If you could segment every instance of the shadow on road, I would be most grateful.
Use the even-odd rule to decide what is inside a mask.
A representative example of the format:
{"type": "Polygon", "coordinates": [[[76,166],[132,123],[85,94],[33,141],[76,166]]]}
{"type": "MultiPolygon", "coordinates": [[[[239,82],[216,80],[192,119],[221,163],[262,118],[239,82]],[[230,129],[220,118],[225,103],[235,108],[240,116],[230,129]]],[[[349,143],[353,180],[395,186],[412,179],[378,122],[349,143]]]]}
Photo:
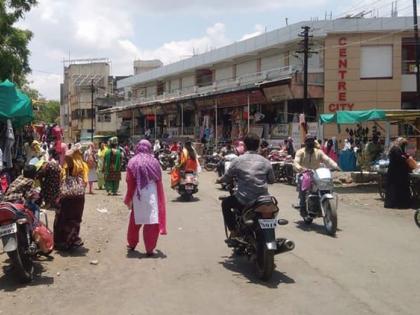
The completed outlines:
{"type": "Polygon", "coordinates": [[[166,259],[167,257],[167,255],[162,252],[163,251],[157,250],[156,250],[154,255],[152,256],[147,256],[146,253],[142,253],[138,251],[134,250],[135,251],[128,251],[127,254],[127,258],[132,259],[166,259]]]}
{"type": "Polygon", "coordinates": [[[200,198],[196,197],[191,198],[193,199],[186,199],[180,196],[176,198],[171,201],[171,202],[176,203],[184,203],[199,202],[200,200],[200,198]]]}
{"type": "Polygon", "coordinates": [[[362,194],[371,193],[378,194],[378,184],[374,183],[370,184],[366,184],[354,186],[346,186],[348,187],[342,186],[336,186],[334,187],[334,191],[339,194],[362,194]]]}
{"type": "Polygon", "coordinates": [[[233,254],[232,256],[228,257],[223,257],[225,261],[219,262],[222,266],[230,271],[234,272],[236,277],[245,277],[249,283],[261,285],[270,288],[275,289],[281,284],[294,284],[295,280],[291,278],[284,273],[277,270],[274,270],[272,277],[269,281],[265,282],[258,279],[255,273],[255,268],[253,263],[246,257],[233,254]]]}
{"type": "Polygon", "coordinates": [[[44,276],[41,274],[46,271],[40,262],[34,262],[34,277],[32,282],[25,284],[20,283],[18,279],[14,275],[12,266],[10,266],[10,261],[6,260],[7,265],[3,267],[3,274],[0,278],[0,291],[9,292],[13,292],[19,289],[29,286],[35,286],[50,285],[54,283],[54,277],[44,276]]]}
{"type": "Polygon", "coordinates": [[[56,255],[57,254],[63,257],[82,257],[86,256],[89,251],[89,249],[84,247],[77,247],[79,248],[74,248],[67,251],[59,250],[56,251],[56,255]]]}
{"type": "MultiPolygon", "coordinates": [[[[331,236],[327,234],[325,228],[323,224],[319,224],[315,222],[311,223],[312,224],[307,224],[302,220],[300,221],[295,221],[296,227],[303,231],[307,232],[311,232],[313,231],[319,234],[325,235],[331,237],[337,238],[337,234],[336,236],[331,236]]],[[[341,229],[337,228],[337,232],[342,231],[341,229]]]]}

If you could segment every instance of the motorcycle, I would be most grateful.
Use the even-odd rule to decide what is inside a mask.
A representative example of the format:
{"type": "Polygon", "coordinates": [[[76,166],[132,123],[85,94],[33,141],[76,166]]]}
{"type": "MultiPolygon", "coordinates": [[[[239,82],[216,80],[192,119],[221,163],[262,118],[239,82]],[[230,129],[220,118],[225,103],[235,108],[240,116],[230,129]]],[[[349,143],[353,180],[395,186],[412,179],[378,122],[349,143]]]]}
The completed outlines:
{"type": "Polygon", "coordinates": [[[417,226],[420,228],[420,209],[417,209],[414,213],[414,220],[417,226]]]}
{"type": "Polygon", "coordinates": [[[175,152],[160,151],[158,158],[160,164],[163,171],[165,171],[169,168],[171,169],[177,164],[178,158],[178,154],[175,152]]]}
{"type": "Polygon", "coordinates": [[[328,168],[319,168],[314,171],[311,170],[307,171],[303,174],[301,179],[302,183],[302,188],[306,193],[305,202],[308,216],[303,218],[306,224],[311,224],[315,218],[323,218],[324,224],[327,234],[334,236],[337,230],[337,214],[338,200],[333,191],[334,189],[332,173],[328,168]]]}
{"type": "Polygon", "coordinates": [[[35,218],[32,212],[24,206],[20,204],[14,204],[5,202],[0,204],[0,237],[2,241],[4,251],[9,256],[13,270],[17,278],[23,283],[30,282],[33,278],[34,269],[33,262],[34,258],[38,255],[43,255],[48,256],[52,251],[54,246],[53,241],[53,234],[48,228],[48,220],[47,215],[43,213],[46,222],[45,224],[35,218]]]}
{"type": "Polygon", "coordinates": [[[197,174],[191,172],[187,172],[185,173],[181,173],[181,178],[180,182],[177,187],[177,190],[183,200],[192,200],[194,193],[195,195],[198,191],[198,178],[197,174]]]}
{"type": "Polygon", "coordinates": [[[209,155],[205,156],[204,163],[204,167],[206,170],[207,171],[215,171],[220,161],[220,157],[216,152],[211,155],[209,155]]]}
{"type": "MultiPolygon", "coordinates": [[[[232,153],[231,154],[227,154],[223,159],[224,159],[224,171],[222,175],[222,176],[225,175],[231,166],[233,161],[238,157],[236,154],[232,153]]],[[[227,184],[226,184],[222,182],[221,184],[223,189],[227,190],[227,184]]]]}
{"type": "MultiPolygon", "coordinates": [[[[277,200],[272,196],[267,196],[262,196],[257,200],[253,204],[241,211],[236,209],[232,210],[234,212],[237,225],[236,230],[239,236],[234,239],[229,239],[227,226],[225,224],[225,230],[227,239],[226,242],[229,248],[233,248],[236,254],[248,256],[249,259],[254,262],[257,276],[261,281],[269,281],[275,268],[274,255],[291,251],[296,247],[293,241],[283,238],[276,239],[275,231],[276,225],[288,225],[287,220],[281,219],[277,220],[277,216],[279,211],[277,200]]],[[[230,184],[231,194],[234,192],[233,185],[230,184]]],[[[219,200],[223,200],[228,197],[220,197],[219,200]]]]}

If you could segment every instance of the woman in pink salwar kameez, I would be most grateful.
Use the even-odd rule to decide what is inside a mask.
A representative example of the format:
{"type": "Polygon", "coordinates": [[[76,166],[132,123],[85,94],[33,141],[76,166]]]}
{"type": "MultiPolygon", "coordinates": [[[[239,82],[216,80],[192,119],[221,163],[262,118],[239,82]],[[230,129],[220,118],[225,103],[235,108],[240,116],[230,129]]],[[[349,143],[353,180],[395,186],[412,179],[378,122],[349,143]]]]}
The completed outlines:
{"type": "Polygon", "coordinates": [[[153,153],[152,146],[148,140],[141,140],[136,147],[136,154],[128,163],[126,178],[127,186],[127,193],[125,197],[125,203],[131,210],[127,235],[128,250],[134,250],[139,242],[139,231],[143,225],[143,235],[145,246],[147,256],[152,256],[158,240],[159,234],[166,235],[166,203],[162,180],[162,174],[159,162],[154,158],[153,153]]]}

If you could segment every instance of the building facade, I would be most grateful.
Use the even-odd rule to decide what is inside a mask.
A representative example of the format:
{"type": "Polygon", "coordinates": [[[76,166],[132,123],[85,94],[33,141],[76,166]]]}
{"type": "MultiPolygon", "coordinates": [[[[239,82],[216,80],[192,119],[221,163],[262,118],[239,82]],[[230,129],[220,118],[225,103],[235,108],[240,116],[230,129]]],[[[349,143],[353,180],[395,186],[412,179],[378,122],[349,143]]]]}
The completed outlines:
{"type": "Polygon", "coordinates": [[[110,62],[106,59],[91,59],[89,60],[73,60],[68,62],[64,68],[64,81],[61,91],[61,124],[64,130],[64,136],[67,141],[72,141],[89,140],[91,135],[95,128],[96,112],[95,103],[92,107],[92,99],[103,98],[112,93],[113,86],[109,79],[110,71],[110,62]]]}
{"type": "MultiPolygon", "coordinates": [[[[255,132],[267,139],[280,140],[290,136],[299,141],[298,129],[299,114],[304,113],[311,132],[319,132],[317,122],[320,114],[334,112],[338,110],[387,109],[409,109],[418,106],[415,96],[415,84],[414,49],[412,27],[412,18],[349,19],[303,22],[283,28],[197,56],[124,79],[118,82],[118,87],[130,91],[125,100],[108,112],[118,112],[127,132],[133,135],[143,134],[148,129],[157,137],[186,136],[198,139],[205,137],[211,140],[230,140],[239,138],[249,131],[255,132]],[[312,53],[309,61],[308,88],[309,101],[305,102],[303,98],[303,57],[295,52],[300,48],[302,26],[307,25],[312,28],[312,53]]],[[[329,126],[322,131],[327,138],[337,135],[337,127],[329,126]]],[[[394,128],[394,135],[399,132],[394,128]]]]}

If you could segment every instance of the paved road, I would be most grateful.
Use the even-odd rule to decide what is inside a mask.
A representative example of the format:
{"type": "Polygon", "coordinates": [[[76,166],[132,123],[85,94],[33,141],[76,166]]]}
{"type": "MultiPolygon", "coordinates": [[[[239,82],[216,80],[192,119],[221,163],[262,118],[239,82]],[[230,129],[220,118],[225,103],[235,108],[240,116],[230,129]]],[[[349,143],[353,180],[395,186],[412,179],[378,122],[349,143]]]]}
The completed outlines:
{"type": "MultiPolygon", "coordinates": [[[[138,314],[367,314],[418,314],[420,309],[419,283],[420,249],[419,241],[420,231],[415,225],[410,211],[391,211],[373,207],[356,207],[350,201],[339,206],[339,231],[336,238],[326,237],[320,219],[310,228],[302,225],[297,212],[289,206],[297,197],[293,187],[278,184],[271,187],[271,191],[280,201],[282,217],[290,220],[289,226],[278,228],[278,235],[296,241],[296,248],[293,252],[276,256],[277,269],[270,283],[261,283],[254,276],[253,267],[245,258],[235,259],[231,257],[231,251],[225,247],[218,197],[223,193],[213,184],[216,175],[205,172],[200,179],[201,190],[196,201],[188,203],[179,202],[175,192],[168,190],[168,217],[169,235],[160,239],[158,247],[160,251],[157,258],[145,258],[143,245],[138,248],[139,252],[128,256],[125,249],[125,236],[128,212],[122,204],[122,197],[107,197],[102,191],[94,196],[88,196],[82,231],[86,249],[67,255],[55,254],[53,261],[42,261],[37,264],[38,275],[32,285],[24,287],[15,284],[9,276],[0,273],[0,314],[138,314]],[[99,265],[90,265],[91,260],[99,260],[99,265]],[[107,208],[108,214],[96,210],[107,208]]],[[[0,266],[5,267],[6,255],[0,254],[0,266]]]]}

